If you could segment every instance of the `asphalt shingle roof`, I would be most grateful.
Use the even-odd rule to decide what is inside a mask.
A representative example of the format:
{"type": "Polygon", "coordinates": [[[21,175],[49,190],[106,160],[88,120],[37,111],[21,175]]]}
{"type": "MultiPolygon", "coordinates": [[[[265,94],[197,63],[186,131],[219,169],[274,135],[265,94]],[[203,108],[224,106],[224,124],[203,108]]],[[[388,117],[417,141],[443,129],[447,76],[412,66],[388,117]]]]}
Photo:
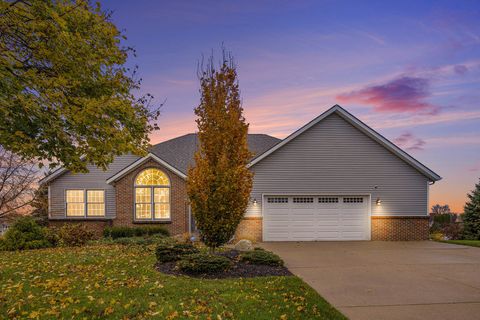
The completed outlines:
{"type": "MultiPolygon", "coordinates": [[[[194,154],[199,144],[198,137],[196,133],[191,133],[157,144],[151,147],[150,151],[157,156],[182,172],[186,174],[189,166],[194,164],[194,154]]],[[[254,154],[254,158],[272,147],[282,140],[265,134],[248,134],[247,141],[250,151],[254,154]]]]}

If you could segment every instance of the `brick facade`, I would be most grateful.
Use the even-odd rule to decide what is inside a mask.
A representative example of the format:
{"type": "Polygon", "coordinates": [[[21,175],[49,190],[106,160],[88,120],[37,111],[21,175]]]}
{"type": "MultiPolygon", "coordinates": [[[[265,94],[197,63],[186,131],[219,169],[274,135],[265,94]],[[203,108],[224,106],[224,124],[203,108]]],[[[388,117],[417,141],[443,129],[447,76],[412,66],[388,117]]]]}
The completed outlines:
{"type": "Polygon", "coordinates": [[[399,241],[422,240],[428,240],[429,236],[429,217],[393,217],[373,216],[371,219],[371,240],[384,241],[399,241]]]}
{"type": "Polygon", "coordinates": [[[235,240],[246,239],[250,240],[254,242],[262,242],[262,223],[263,221],[261,217],[245,217],[240,223],[237,228],[235,236],[235,240]]]}
{"type": "MultiPolygon", "coordinates": [[[[82,223],[89,226],[99,237],[106,226],[135,226],[152,224],[165,226],[169,231],[171,235],[179,235],[189,231],[188,199],[185,180],[154,160],[148,160],[115,182],[116,219],[108,220],[49,220],[50,226],[58,227],[66,223],[82,223]],[[158,168],[168,175],[171,185],[170,190],[171,222],[134,222],[134,180],[141,171],[148,168],[158,168]]],[[[429,240],[429,217],[409,217],[403,216],[397,217],[371,216],[371,240],[390,241],[421,240],[429,240]]],[[[247,239],[257,242],[262,241],[262,234],[263,222],[261,217],[245,217],[238,226],[235,236],[236,240],[247,239]]]]}
{"type": "Polygon", "coordinates": [[[149,160],[136,168],[115,182],[116,196],[116,217],[113,221],[113,226],[136,226],[149,224],[164,225],[172,235],[182,234],[188,231],[188,211],[186,187],[185,181],[180,177],[154,160],[149,160]],[[170,180],[170,198],[171,222],[134,222],[134,181],[137,175],[143,170],[148,168],[158,168],[167,174],[170,180]]]}

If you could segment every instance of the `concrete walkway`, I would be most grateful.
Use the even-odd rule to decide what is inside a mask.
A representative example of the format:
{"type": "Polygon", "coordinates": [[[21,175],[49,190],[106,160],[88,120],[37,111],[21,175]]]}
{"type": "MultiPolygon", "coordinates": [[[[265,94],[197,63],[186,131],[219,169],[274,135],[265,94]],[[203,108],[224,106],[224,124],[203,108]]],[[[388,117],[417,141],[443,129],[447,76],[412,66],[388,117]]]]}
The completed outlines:
{"type": "Polygon", "coordinates": [[[327,300],[352,320],[359,319],[423,319],[480,319],[480,248],[454,245],[427,241],[417,242],[298,242],[261,243],[261,246],[278,254],[284,259],[288,268],[315,289],[327,300]]]}

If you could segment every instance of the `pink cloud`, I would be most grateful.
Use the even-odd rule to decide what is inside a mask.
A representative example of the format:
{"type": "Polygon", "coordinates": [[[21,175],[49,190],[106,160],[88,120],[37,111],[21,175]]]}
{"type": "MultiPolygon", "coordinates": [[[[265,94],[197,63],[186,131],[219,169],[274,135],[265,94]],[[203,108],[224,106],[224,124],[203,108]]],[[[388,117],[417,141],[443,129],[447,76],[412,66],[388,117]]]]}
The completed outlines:
{"type": "Polygon", "coordinates": [[[472,172],[476,172],[480,171],[480,161],[479,161],[473,165],[472,166],[468,168],[468,171],[472,172]]]}
{"type": "Polygon", "coordinates": [[[463,75],[468,72],[468,68],[464,65],[455,65],[454,68],[454,72],[459,75],[463,75]]]}
{"type": "Polygon", "coordinates": [[[439,112],[439,107],[424,101],[431,95],[429,91],[430,81],[426,78],[404,76],[388,82],[384,84],[373,86],[368,86],[363,89],[341,94],[336,97],[340,102],[355,102],[373,106],[375,111],[384,112],[406,112],[428,114],[435,114],[439,112]]]}
{"type": "Polygon", "coordinates": [[[419,138],[415,137],[412,133],[407,132],[394,139],[394,143],[403,148],[410,151],[423,150],[423,146],[427,143],[425,141],[419,138]]]}

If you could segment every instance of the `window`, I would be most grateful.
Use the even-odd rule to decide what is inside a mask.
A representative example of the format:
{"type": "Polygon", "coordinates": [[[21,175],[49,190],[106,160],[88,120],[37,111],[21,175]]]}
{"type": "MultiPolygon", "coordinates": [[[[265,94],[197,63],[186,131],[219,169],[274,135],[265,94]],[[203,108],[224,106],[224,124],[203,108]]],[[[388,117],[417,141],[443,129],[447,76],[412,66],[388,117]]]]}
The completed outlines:
{"type": "Polygon", "coordinates": [[[293,203],[313,203],[313,197],[294,197],[293,199],[293,203]]]}
{"type": "Polygon", "coordinates": [[[71,217],[101,217],[105,216],[105,190],[80,190],[66,190],[66,216],[71,217]]]}
{"type": "Polygon", "coordinates": [[[363,198],[359,197],[345,197],[347,198],[343,198],[343,203],[363,203],[363,198]]]}
{"type": "Polygon", "coordinates": [[[288,203],[288,198],[286,197],[268,197],[267,199],[267,203],[288,203]]]}
{"type": "Polygon", "coordinates": [[[87,190],[87,216],[105,216],[105,204],[104,197],[105,199],[105,194],[104,190],[87,190]]]}
{"type": "Polygon", "coordinates": [[[85,205],[84,203],[85,199],[84,194],[84,190],[67,190],[66,193],[66,214],[67,216],[76,217],[81,217],[85,216],[85,205]]]}
{"type": "Polygon", "coordinates": [[[338,197],[319,197],[318,200],[319,203],[338,203],[338,197]]]}
{"type": "Polygon", "coordinates": [[[151,168],[143,171],[138,175],[135,181],[135,220],[170,220],[170,182],[168,177],[165,173],[158,169],[151,168]]]}

